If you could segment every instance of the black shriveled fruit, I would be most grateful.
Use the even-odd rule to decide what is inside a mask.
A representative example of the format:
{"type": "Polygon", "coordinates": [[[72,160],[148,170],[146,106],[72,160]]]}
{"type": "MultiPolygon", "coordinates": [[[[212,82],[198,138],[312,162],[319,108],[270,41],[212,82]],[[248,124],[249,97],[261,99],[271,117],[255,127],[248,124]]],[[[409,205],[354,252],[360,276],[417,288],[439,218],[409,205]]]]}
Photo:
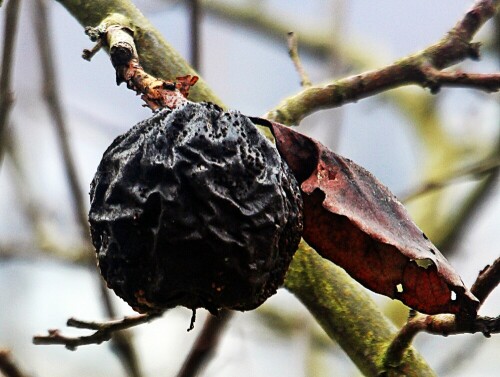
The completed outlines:
{"type": "Polygon", "coordinates": [[[96,249],[101,272],[109,287],[139,312],[158,311],[180,305],[193,309],[203,307],[214,313],[220,308],[250,310],[262,304],[280,286],[299,241],[302,228],[302,202],[297,182],[274,147],[257,129],[250,119],[235,111],[225,112],[213,104],[188,103],[174,110],[164,109],[117,138],[105,152],[91,186],[91,207],[89,217],[93,243],[96,249]]]}

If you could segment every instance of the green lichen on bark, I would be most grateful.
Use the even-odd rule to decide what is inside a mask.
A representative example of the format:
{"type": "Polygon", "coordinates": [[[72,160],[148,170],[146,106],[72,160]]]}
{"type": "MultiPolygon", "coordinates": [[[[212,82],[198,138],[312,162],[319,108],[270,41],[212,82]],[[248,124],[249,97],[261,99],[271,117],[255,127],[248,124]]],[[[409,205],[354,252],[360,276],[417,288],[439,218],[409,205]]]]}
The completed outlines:
{"type": "Polygon", "coordinates": [[[299,298],[308,309],[331,338],[336,340],[343,349],[366,376],[377,376],[381,375],[394,376],[400,375],[413,376],[435,376],[434,372],[430,369],[421,357],[412,349],[406,355],[402,364],[389,371],[384,370],[383,363],[386,349],[394,337],[396,330],[386,319],[362,287],[351,279],[343,269],[322,258],[310,247],[306,243],[302,242],[294,258],[286,277],[285,287],[299,298]]]}

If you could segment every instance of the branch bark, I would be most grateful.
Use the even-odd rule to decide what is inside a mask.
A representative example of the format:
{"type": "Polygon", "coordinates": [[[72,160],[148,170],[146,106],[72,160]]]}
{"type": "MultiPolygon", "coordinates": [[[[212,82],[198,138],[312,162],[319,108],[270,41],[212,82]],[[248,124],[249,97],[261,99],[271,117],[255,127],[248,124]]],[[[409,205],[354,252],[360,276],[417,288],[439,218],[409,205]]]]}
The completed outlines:
{"type": "Polygon", "coordinates": [[[411,349],[405,356],[404,361],[396,368],[386,369],[383,363],[383,358],[388,345],[394,337],[396,330],[387,320],[361,286],[349,277],[343,269],[323,259],[310,247],[306,243],[302,242],[289,270],[285,282],[285,287],[299,298],[301,302],[305,305],[328,335],[337,342],[365,376],[379,376],[385,373],[389,376],[409,375],[414,376],[435,376],[435,374],[415,350],[411,349]]]}
{"type": "Polygon", "coordinates": [[[466,86],[488,90],[499,90],[499,75],[495,74],[490,83],[484,75],[439,72],[443,69],[468,58],[477,60],[479,56],[479,43],[471,43],[472,38],[485,22],[494,16],[500,1],[488,0],[481,0],[476,2],[460,21],[440,41],[418,53],[401,59],[390,65],[383,68],[341,79],[325,85],[308,88],[286,99],[275,108],[267,113],[266,117],[287,125],[296,125],[305,117],[318,110],[340,106],[347,103],[356,101],[404,85],[415,84],[430,89],[434,94],[443,86],[466,86]],[[485,79],[488,83],[485,87],[485,79]]]}

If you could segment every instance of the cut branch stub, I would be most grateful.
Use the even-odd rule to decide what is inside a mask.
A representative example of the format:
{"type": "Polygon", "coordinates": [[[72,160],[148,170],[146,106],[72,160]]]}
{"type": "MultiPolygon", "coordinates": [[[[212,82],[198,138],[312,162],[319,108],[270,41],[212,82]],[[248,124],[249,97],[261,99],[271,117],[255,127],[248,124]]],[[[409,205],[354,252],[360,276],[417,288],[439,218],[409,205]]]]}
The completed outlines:
{"type": "Polygon", "coordinates": [[[278,150],[290,167],[300,184],[304,203],[304,225],[303,238],[323,257],[342,267],[354,278],[373,291],[399,300],[414,309],[428,314],[451,313],[475,316],[479,302],[464,285],[461,279],[444,257],[411,220],[404,207],[385,186],[370,173],[350,160],[334,153],[318,142],[283,125],[258,118],[251,118],[256,123],[269,127],[274,134],[278,150]]]}

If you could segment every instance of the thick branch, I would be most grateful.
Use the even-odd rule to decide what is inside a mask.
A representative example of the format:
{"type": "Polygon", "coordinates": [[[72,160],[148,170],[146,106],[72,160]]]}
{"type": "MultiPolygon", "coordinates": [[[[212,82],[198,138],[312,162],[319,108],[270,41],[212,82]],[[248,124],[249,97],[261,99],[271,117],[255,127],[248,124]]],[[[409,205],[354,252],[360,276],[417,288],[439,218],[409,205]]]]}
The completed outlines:
{"type": "Polygon", "coordinates": [[[87,336],[70,337],[61,334],[59,330],[49,330],[46,336],[39,335],[33,337],[33,343],[39,345],[63,345],[70,350],[75,350],[79,346],[93,344],[99,344],[112,338],[115,332],[133,327],[145,323],[149,322],[161,316],[164,313],[154,313],[150,314],[146,314],[129,317],[125,317],[122,319],[105,322],[92,322],[82,321],[71,317],[67,322],[67,326],[76,328],[94,330],[96,331],[92,334],[87,336]]]}
{"type": "Polygon", "coordinates": [[[499,89],[499,74],[484,75],[457,73],[439,73],[441,69],[451,66],[467,58],[477,59],[479,55],[479,45],[470,42],[481,26],[495,14],[499,2],[491,0],[479,0],[465,15],[445,37],[435,44],[418,53],[402,59],[386,67],[335,81],[326,85],[308,88],[293,96],[286,99],[277,107],[269,112],[266,116],[278,122],[291,125],[299,123],[304,117],[318,110],[335,107],[362,99],[384,91],[405,85],[414,84],[431,89],[432,92],[437,92],[441,86],[463,86],[490,91],[499,89]]]}
{"type": "MultiPolygon", "coordinates": [[[[395,330],[361,286],[352,280],[343,269],[322,258],[303,241],[295,255],[285,281],[285,287],[297,296],[308,309],[331,338],[336,340],[365,376],[378,376],[386,371],[382,362],[387,346],[394,336],[395,330]]],[[[418,376],[434,376],[434,373],[414,350],[405,355],[404,362],[389,375],[398,376],[405,375],[418,376]]]]}

